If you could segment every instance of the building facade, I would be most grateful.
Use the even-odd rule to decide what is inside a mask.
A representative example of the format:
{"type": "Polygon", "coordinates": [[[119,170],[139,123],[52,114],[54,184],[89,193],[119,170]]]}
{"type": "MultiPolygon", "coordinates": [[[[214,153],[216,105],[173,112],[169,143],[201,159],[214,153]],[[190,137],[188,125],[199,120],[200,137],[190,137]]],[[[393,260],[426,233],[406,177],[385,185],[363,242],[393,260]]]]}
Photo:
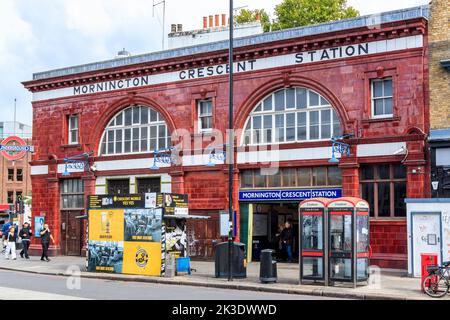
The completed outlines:
{"type": "MultiPolygon", "coordinates": [[[[298,231],[297,211],[300,200],[314,196],[361,196],[371,204],[371,231],[372,263],[385,267],[406,268],[406,224],[404,198],[426,197],[429,192],[429,171],[426,160],[426,136],[429,131],[427,75],[428,69],[428,7],[424,6],[324,24],[245,37],[235,40],[234,124],[236,141],[233,202],[236,215],[237,240],[247,244],[248,259],[257,258],[258,249],[273,246],[278,225],[289,219],[298,231]],[[344,135],[351,149],[348,155],[333,154],[331,138],[344,135]]],[[[33,93],[33,143],[36,149],[32,162],[33,216],[43,216],[53,230],[56,243],[51,249],[54,254],[81,254],[84,225],[76,217],[84,214],[86,196],[92,194],[121,194],[152,191],[189,194],[189,212],[211,218],[192,223],[189,234],[190,256],[207,258],[212,256],[214,244],[219,240],[219,213],[228,207],[228,173],[222,152],[228,117],[227,41],[223,41],[34,74],[24,86],[33,93]],[[175,145],[171,164],[154,159],[157,150],[165,149],[175,145]],[[80,167],[68,165],[65,157],[83,156],[90,166],[80,167]]]]}
{"type": "Polygon", "coordinates": [[[431,4],[430,14],[429,41],[429,66],[430,108],[430,120],[431,130],[429,139],[430,147],[432,194],[433,198],[450,198],[450,13],[448,9],[449,1],[445,0],[433,0],[431,4]]]}
{"type": "MultiPolygon", "coordinates": [[[[17,199],[21,197],[24,199],[31,195],[32,188],[31,183],[30,169],[31,153],[25,153],[21,158],[14,160],[9,159],[0,153],[0,225],[2,225],[10,219],[9,211],[16,202],[17,199]]],[[[22,139],[27,145],[31,145],[32,141],[32,135],[31,126],[23,124],[19,122],[7,121],[9,122],[0,122],[0,144],[6,139],[11,136],[16,136],[22,139]]],[[[29,217],[22,217],[22,221],[27,220],[29,217]]]]}

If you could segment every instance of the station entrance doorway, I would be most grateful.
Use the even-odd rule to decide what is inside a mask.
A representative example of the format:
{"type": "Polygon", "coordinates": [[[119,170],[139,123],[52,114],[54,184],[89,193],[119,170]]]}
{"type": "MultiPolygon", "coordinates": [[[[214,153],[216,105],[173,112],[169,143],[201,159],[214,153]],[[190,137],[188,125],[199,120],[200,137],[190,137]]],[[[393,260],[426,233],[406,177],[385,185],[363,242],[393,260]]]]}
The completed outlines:
{"type": "Polygon", "coordinates": [[[293,230],[293,251],[294,261],[297,261],[299,244],[298,233],[298,210],[299,202],[275,202],[273,203],[250,203],[248,206],[248,215],[249,219],[248,224],[248,242],[247,246],[248,250],[247,257],[248,261],[259,261],[261,250],[268,249],[276,249],[277,257],[280,261],[287,259],[286,253],[280,241],[280,235],[284,227],[286,222],[290,222],[293,230]]]}

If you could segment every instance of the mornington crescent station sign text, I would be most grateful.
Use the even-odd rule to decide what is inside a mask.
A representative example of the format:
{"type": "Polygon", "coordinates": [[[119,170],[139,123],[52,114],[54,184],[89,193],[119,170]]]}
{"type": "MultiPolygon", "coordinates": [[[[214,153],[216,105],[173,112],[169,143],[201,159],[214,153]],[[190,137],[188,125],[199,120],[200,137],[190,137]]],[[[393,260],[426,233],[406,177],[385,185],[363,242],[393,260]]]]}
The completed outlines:
{"type": "MultiPolygon", "coordinates": [[[[291,54],[281,55],[237,62],[233,65],[236,73],[248,72],[304,64],[322,62],[389,52],[414,48],[418,48],[423,46],[423,39],[422,35],[418,35],[407,37],[334,47],[325,49],[305,51],[291,54]]],[[[219,76],[228,74],[231,67],[227,64],[220,64],[218,65],[201,67],[169,72],[108,81],[65,88],[54,89],[43,91],[33,93],[33,101],[37,101],[64,97],[99,93],[132,88],[136,88],[160,84],[219,76]]]]}

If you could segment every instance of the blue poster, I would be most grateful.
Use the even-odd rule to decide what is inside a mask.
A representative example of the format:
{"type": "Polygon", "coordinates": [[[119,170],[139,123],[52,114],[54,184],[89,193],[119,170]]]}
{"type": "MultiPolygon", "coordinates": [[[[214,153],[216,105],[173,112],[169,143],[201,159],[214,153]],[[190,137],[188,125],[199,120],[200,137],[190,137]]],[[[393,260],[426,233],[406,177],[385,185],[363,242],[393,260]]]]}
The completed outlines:
{"type": "Polygon", "coordinates": [[[338,198],[342,196],[342,188],[327,188],[325,189],[298,189],[276,190],[259,190],[239,191],[239,201],[300,201],[302,200],[320,197],[327,198],[338,198]]]}
{"type": "Polygon", "coordinates": [[[43,228],[45,220],[45,218],[41,216],[35,216],[34,227],[35,233],[34,231],[34,236],[38,238],[42,237],[40,233],[43,228]]]}

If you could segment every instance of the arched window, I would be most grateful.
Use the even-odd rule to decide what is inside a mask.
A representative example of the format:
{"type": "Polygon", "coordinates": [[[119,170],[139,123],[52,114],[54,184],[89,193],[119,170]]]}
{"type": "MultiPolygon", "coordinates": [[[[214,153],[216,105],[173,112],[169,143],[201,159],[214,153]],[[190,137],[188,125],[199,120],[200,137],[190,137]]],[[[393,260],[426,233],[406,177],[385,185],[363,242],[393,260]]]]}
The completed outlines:
{"type": "Polygon", "coordinates": [[[120,112],[110,121],[103,134],[101,146],[100,155],[111,155],[137,153],[153,152],[156,149],[167,149],[170,145],[170,134],[165,121],[159,113],[151,108],[144,106],[133,106],[125,109],[120,112]]]}
{"type": "Polygon", "coordinates": [[[338,115],[327,100],[315,91],[300,87],[292,88],[282,89],[270,94],[257,104],[255,108],[250,114],[246,123],[242,141],[244,145],[251,145],[294,142],[299,142],[319,140],[327,140],[334,136],[341,135],[341,124],[338,115]]]}

